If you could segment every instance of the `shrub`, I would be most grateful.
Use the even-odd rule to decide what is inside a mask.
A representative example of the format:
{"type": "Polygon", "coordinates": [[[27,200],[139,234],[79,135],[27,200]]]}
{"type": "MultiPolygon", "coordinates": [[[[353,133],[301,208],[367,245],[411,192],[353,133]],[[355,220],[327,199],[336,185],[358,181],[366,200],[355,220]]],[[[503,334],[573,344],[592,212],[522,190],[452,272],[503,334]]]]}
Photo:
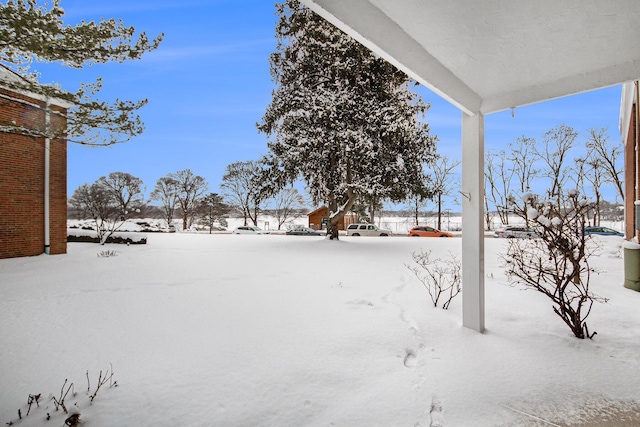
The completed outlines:
{"type": "Polygon", "coordinates": [[[590,277],[595,271],[589,264],[588,259],[597,249],[583,233],[587,213],[592,207],[585,199],[581,199],[577,191],[573,191],[559,197],[554,202],[541,200],[536,195],[526,194],[523,198],[523,205],[519,206],[511,198],[511,206],[515,214],[521,217],[536,232],[538,239],[509,239],[507,253],[501,257],[510,283],[519,284],[544,294],[552,301],[553,310],[571,330],[576,338],[592,338],[596,333],[590,334],[586,322],[595,301],[606,302],[607,300],[592,293],[589,288],[590,277]]]}

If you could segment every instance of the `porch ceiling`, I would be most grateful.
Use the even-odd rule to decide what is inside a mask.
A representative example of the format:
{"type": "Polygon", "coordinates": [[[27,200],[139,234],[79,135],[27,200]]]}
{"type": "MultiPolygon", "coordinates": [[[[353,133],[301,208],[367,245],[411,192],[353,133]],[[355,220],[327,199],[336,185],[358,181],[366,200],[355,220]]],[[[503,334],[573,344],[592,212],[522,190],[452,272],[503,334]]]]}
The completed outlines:
{"type": "Polygon", "coordinates": [[[622,83],[640,78],[640,2],[636,0],[549,0],[525,1],[503,0],[467,1],[433,0],[301,0],[309,7],[426,86],[469,114],[481,113],[486,114],[510,108],[622,83]]]}

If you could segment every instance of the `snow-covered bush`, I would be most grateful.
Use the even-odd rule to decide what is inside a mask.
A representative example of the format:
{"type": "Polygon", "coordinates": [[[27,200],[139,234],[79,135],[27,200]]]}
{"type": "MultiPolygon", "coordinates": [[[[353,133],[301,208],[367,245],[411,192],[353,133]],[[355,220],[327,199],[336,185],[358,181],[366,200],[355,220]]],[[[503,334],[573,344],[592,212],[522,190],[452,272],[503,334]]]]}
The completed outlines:
{"type": "Polygon", "coordinates": [[[598,249],[583,233],[587,213],[592,206],[580,197],[577,191],[572,191],[552,202],[541,200],[536,196],[528,194],[523,197],[526,205],[520,206],[515,203],[511,205],[513,212],[527,222],[528,226],[534,230],[539,238],[533,239],[509,239],[507,252],[501,256],[509,281],[537,291],[547,296],[552,302],[554,311],[566,324],[577,338],[592,338],[595,333],[590,334],[585,320],[591,312],[594,301],[606,302],[606,300],[592,293],[589,288],[590,276],[595,270],[589,266],[589,257],[598,249]]]}
{"type": "Polygon", "coordinates": [[[103,241],[96,231],[92,230],[67,229],[67,242],[109,243],[126,244],[147,244],[147,235],[143,233],[131,232],[116,232],[114,233],[103,241]]]}

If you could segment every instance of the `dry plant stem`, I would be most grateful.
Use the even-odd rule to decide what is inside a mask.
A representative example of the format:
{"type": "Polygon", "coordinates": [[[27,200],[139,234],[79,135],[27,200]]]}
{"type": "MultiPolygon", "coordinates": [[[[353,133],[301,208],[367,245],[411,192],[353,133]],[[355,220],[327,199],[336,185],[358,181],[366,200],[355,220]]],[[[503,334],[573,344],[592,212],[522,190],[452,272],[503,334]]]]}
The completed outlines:
{"type": "Polygon", "coordinates": [[[61,406],[65,413],[69,413],[64,403],[64,401],[67,396],[69,392],[73,387],[74,389],[74,384],[70,383],[68,388],[66,392],[64,392],[65,385],[67,384],[68,380],[66,378],[61,389],[60,398],[56,399],[54,395],[53,400],[57,411],[61,406]]]}
{"type": "Polygon", "coordinates": [[[109,375],[109,370],[106,371],[103,378],[103,371],[101,370],[99,374],[98,383],[96,388],[94,392],[90,397],[91,403],[94,400],[99,390],[102,386],[108,382],[110,382],[110,387],[111,387],[118,382],[114,383],[113,384],[112,379],[114,374],[112,366],[112,364],[110,369],[111,371],[109,375]]]}
{"type": "Polygon", "coordinates": [[[29,415],[32,404],[35,402],[38,407],[39,407],[39,399],[41,396],[41,394],[33,395],[30,394],[28,400],[28,410],[25,416],[27,416],[29,415]]]}
{"type": "Polygon", "coordinates": [[[114,384],[112,379],[113,377],[114,372],[113,369],[112,363],[110,363],[111,375],[109,376],[110,382],[110,388],[113,387],[114,384]]]}

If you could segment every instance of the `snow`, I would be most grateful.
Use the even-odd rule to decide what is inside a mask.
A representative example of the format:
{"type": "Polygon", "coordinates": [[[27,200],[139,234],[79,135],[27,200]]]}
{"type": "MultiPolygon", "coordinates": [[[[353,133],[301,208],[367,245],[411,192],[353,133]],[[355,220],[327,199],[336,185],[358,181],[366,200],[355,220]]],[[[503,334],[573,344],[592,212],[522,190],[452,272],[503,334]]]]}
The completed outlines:
{"type": "Polygon", "coordinates": [[[455,298],[448,311],[432,307],[426,290],[406,267],[414,250],[461,253],[461,239],[343,237],[337,242],[323,238],[274,235],[257,236],[177,232],[149,234],[147,245],[104,245],[70,242],[67,255],[0,260],[0,422],[23,426],[62,425],[66,416],[54,410],[49,394],[59,395],[64,379],[74,382],[77,394],[66,402],[81,414],[82,425],[247,426],[429,426],[432,419],[444,426],[534,426],[535,417],[557,424],[571,425],[622,409],[639,410],[640,380],[640,294],[623,287],[622,238],[593,237],[602,248],[591,264],[602,272],[592,277],[592,290],[610,302],[595,305],[588,321],[590,331],[599,332],[593,340],[576,340],[542,295],[508,285],[497,255],[507,249],[504,239],[486,238],[486,334],[461,327],[461,297],[455,298]],[[88,369],[93,393],[99,372],[112,364],[118,387],[100,389],[93,403],[89,404],[86,375],[88,369]],[[42,392],[41,404],[25,419],[27,396],[42,392]],[[116,251],[115,256],[95,256],[105,250],[116,251]],[[44,421],[48,411],[52,422],[44,421]]]}
{"type": "Polygon", "coordinates": [[[625,249],[636,250],[640,250],[640,245],[639,243],[632,240],[630,241],[625,241],[623,244],[623,248],[625,249]]]}
{"type": "Polygon", "coordinates": [[[550,219],[543,215],[541,215],[537,217],[537,221],[541,224],[546,227],[550,227],[552,223],[552,222],[550,219]]]}

